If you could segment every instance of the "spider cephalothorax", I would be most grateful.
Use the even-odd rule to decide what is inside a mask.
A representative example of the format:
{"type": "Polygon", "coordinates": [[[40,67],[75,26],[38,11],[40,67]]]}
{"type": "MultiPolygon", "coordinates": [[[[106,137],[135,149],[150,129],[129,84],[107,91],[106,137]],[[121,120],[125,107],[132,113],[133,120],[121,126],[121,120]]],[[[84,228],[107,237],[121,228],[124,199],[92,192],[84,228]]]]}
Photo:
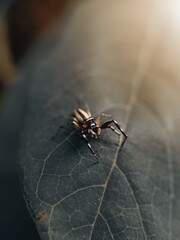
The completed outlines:
{"type": "Polygon", "coordinates": [[[91,116],[91,114],[89,110],[84,110],[80,108],[73,110],[74,114],[74,115],[72,118],[72,122],[74,126],[80,134],[81,136],[85,141],[89,148],[92,153],[96,156],[94,151],[91,146],[88,140],[88,137],[94,138],[98,138],[99,137],[101,133],[101,129],[105,129],[109,128],[113,131],[119,136],[122,134],[123,134],[124,139],[122,144],[124,144],[125,140],[126,140],[127,136],[118,123],[114,120],[113,119],[105,121],[105,122],[101,124],[101,122],[102,118],[106,117],[110,117],[111,116],[103,113],[101,114],[96,118],[91,116]],[[114,124],[119,131],[118,131],[110,124],[114,124]]]}

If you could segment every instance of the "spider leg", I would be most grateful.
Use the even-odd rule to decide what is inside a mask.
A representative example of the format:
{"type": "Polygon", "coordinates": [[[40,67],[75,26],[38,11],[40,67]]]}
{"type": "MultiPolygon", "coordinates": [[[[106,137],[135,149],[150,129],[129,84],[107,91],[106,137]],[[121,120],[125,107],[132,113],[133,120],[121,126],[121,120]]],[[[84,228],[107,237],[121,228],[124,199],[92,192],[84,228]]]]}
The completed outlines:
{"type": "Polygon", "coordinates": [[[80,134],[87,145],[91,152],[95,157],[98,161],[98,158],[95,153],[90,144],[85,134],[83,133],[85,132],[81,132],[80,134]]]}
{"type": "Polygon", "coordinates": [[[59,126],[59,127],[56,133],[53,137],[51,137],[52,140],[56,139],[60,132],[60,131],[63,127],[64,126],[59,126]]]}
{"type": "Polygon", "coordinates": [[[99,114],[96,120],[97,127],[98,126],[100,126],[101,120],[106,117],[112,117],[112,115],[103,113],[100,114],[100,116],[99,114]]]}
{"type": "Polygon", "coordinates": [[[109,128],[113,131],[119,136],[120,136],[122,132],[122,135],[123,133],[124,139],[122,143],[122,145],[123,145],[127,138],[127,135],[126,134],[117,122],[118,121],[113,120],[110,120],[106,121],[106,122],[102,124],[100,128],[103,129],[109,128]],[[112,126],[109,125],[113,123],[114,123],[116,127],[117,127],[119,131],[118,131],[112,126]]]}
{"type": "Polygon", "coordinates": [[[67,116],[67,125],[69,125],[73,122],[74,118],[74,116],[67,116]]]}
{"type": "Polygon", "coordinates": [[[109,126],[106,128],[109,128],[113,131],[119,136],[121,135],[121,132],[117,131],[113,126],[109,126]]]}

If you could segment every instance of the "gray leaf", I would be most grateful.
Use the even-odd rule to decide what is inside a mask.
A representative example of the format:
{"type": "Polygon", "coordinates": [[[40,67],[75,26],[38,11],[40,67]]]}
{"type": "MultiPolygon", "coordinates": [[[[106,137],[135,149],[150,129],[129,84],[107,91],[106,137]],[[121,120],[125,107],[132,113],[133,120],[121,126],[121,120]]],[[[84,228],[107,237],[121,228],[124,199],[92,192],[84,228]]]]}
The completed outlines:
{"type": "Polygon", "coordinates": [[[100,1],[78,1],[68,10],[61,28],[56,29],[48,38],[38,44],[23,66],[23,79],[31,79],[28,83],[29,89],[26,97],[28,104],[26,124],[23,136],[20,156],[25,198],[31,214],[36,223],[42,239],[98,239],[178,239],[180,233],[179,229],[180,211],[179,173],[180,168],[179,157],[179,83],[176,56],[180,51],[176,48],[180,34],[174,39],[173,21],[168,14],[168,6],[162,2],[161,6],[153,1],[131,3],[119,1],[98,0],[100,1]],[[86,145],[72,127],[67,125],[67,116],[72,114],[73,109],[79,107],[78,99],[83,99],[88,104],[93,115],[104,112],[112,115],[126,131],[129,137],[123,148],[118,143],[116,135],[109,130],[103,132],[98,140],[89,140],[94,150],[100,157],[98,164],[86,145]],[[58,133],[57,139],[51,140],[57,131],[59,126],[65,126],[58,133]],[[44,214],[42,218],[36,219],[40,214],[44,214]]]}

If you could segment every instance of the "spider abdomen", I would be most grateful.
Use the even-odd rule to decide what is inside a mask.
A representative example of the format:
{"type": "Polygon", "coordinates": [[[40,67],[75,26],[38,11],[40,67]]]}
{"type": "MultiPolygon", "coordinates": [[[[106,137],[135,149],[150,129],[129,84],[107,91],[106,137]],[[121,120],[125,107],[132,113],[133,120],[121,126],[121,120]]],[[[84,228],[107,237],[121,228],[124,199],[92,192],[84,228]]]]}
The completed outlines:
{"type": "Polygon", "coordinates": [[[74,115],[77,120],[81,123],[84,123],[86,120],[87,119],[91,117],[91,114],[79,108],[74,110],[74,115]]]}

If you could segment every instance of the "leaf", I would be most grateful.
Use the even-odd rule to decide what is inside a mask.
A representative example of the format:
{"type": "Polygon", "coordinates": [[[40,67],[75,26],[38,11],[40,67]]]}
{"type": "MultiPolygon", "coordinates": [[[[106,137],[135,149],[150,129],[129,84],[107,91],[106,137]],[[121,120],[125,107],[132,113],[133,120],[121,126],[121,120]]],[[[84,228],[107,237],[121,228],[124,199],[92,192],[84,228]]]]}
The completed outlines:
{"type": "Polygon", "coordinates": [[[176,56],[180,51],[176,47],[179,36],[175,40],[172,36],[176,31],[171,28],[173,21],[168,14],[168,7],[165,3],[157,4],[153,1],[133,3],[102,1],[93,1],[77,2],[68,11],[61,28],[57,28],[51,35],[38,44],[23,66],[23,78],[31,78],[27,95],[28,108],[25,128],[23,133],[20,160],[26,202],[42,239],[160,239],[177,239],[179,235],[180,206],[179,177],[180,170],[178,141],[179,137],[179,69],[177,69],[176,56]],[[78,99],[84,99],[88,104],[94,116],[104,112],[112,115],[127,132],[129,137],[123,148],[118,144],[116,135],[109,131],[104,131],[98,140],[89,140],[94,150],[100,157],[98,164],[86,145],[72,127],[67,125],[67,116],[72,114],[73,109],[79,107],[78,99]],[[65,126],[58,132],[58,136],[54,141],[52,137],[57,133],[59,126],[65,126]]]}

